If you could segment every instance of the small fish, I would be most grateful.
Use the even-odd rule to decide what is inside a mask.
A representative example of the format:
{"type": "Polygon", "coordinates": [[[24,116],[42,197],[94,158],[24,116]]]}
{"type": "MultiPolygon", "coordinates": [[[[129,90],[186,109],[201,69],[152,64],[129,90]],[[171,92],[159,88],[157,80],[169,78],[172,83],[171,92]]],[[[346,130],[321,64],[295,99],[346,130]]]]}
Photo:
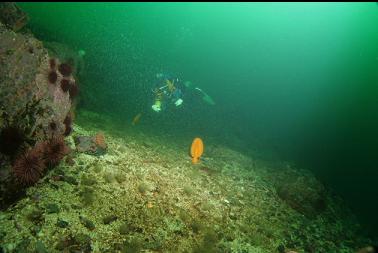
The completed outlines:
{"type": "Polygon", "coordinates": [[[142,115],[142,113],[138,113],[133,119],[132,124],[133,126],[137,124],[139,121],[142,115]]]}
{"type": "Polygon", "coordinates": [[[203,153],[204,147],[203,143],[201,139],[197,137],[197,138],[194,139],[191,146],[191,150],[190,152],[192,159],[192,163],[194,164],[198,163],[199,159],[203,153]]]}

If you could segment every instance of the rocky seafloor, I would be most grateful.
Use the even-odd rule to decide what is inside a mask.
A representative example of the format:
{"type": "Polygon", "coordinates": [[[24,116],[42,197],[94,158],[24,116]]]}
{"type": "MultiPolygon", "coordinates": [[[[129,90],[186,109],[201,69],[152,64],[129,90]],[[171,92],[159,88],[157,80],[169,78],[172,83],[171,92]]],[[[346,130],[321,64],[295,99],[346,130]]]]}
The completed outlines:
{"type": "Polygon", "coordinates": [[[354,252],[358,249],[373,244],[371,240],[363,236],[362,228],[342,200],[325,187],[308,171],[299,169],[287,162],[270,162],[262,159],[258,152],[241,153],[204,136],[205,151],[199,164],[192,164],[188,152],[190,143],[195,136],[179,137],[157,135],[143,128],[92,112],[81,110],[75,112],[78,87],[76,76],[79,69],[74,63],[79,61],[67,61],[68,51],[64,45],[39,41],[27,30],[22,30],[29,18],[12,3],[0,5],[1,22],[0,27],[0,216],[0,253],[25,252],[191,252],[199,253],[224,252],[244,253],[249,252],[354,252]],[[36,164],[30,164],[33,158],[36,164]]]}
{"type": "Polygon", "coordinates": [[[27,191],[26,197],[0,213],[0,238],[1,252],[355,252],[358,248],[371,244],[370,240],[361,236],[361,228],[353,215],[341,200],[317,181],[312,174],[284,162],[265,162],[250,155],[246,156],[225,146],[205,142],[205,151],[201,163],[193,165],[187,151],[192,140],[168,143],[166,139],[136,131],[137,127],[118,127],[111,124],[111,120],[97,114],[83,111],[79,113],[72,135],[65,140],[72,148],[72,155],[27,191]],[[75,136],[91,136],[100,131],[104,133],[108,151],[101,155],[92,155],[75,151],[75,136]]]}

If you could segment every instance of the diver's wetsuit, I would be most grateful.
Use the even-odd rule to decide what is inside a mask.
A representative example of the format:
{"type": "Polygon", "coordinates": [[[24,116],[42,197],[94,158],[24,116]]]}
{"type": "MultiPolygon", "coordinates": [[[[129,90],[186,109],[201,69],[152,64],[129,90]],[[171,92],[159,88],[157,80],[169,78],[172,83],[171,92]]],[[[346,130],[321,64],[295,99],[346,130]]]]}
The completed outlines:
{"type": "Polygon", "coordinates": [[[164,109],[166,105],[166,101],[174,103],[176,101],[183,98],[183,90],[184,86],[180,80],[180,79],[169,74],[163,74],[158,77],[158,80],[153,91],[153,92],[155,96],[155,100],[157,99],[161,101],[162,101],[162,106],[164,109]],[[174,89],[170,90],[166,82],[168,80],[173,83],[174,89]]]}

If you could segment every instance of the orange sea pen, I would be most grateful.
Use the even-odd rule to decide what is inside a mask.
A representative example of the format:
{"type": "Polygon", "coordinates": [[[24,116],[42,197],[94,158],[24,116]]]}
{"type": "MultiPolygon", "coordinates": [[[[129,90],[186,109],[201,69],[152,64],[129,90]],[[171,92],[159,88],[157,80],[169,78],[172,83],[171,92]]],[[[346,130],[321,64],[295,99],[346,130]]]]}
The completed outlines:
{"type": "Polygon", "coordinates": [[[192,163],[194,164],[198,163],[199,159],[203,153],[204,147],[203,143],[201,139],[197,137],[197,138],[194,139],[191,146],[191,151],[192,163]]]}

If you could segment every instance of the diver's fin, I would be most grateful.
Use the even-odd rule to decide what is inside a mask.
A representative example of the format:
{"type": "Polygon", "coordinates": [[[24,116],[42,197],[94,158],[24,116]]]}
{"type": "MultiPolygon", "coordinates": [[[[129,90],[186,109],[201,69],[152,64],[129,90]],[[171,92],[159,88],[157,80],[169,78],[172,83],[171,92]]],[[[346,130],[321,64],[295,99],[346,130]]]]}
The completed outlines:
{"type": "Polygon", "coordinates": [[[215,105],[215,101],[209,96],[207,94],[203,97],[202,98],[207,104],[211,105],[215,105]]]}
{"type": "Polygon", "coordinates": [[[194,88],[197,90],[203,95],[202,98],[207,104],[211,105],[215,105],[215,101],[207,94],[199,88],[198,87],[194,88]]]}

